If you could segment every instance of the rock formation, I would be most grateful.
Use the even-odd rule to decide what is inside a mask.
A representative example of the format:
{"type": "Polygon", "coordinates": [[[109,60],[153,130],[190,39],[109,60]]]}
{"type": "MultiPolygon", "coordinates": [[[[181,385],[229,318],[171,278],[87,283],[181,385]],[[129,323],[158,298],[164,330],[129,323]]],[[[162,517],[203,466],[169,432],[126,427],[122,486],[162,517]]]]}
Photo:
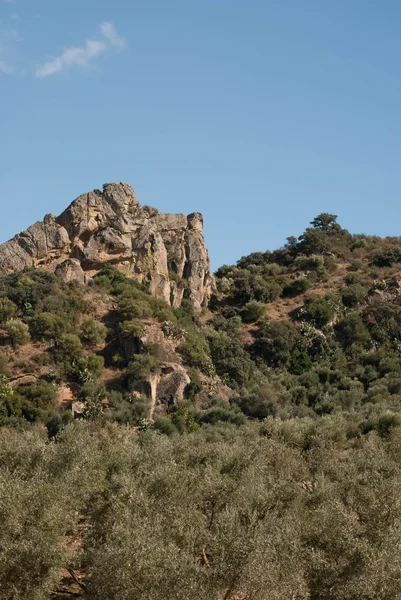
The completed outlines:
{"type": "Polygon", "coordinates": [[[179,307],[184,296],[190,298],[198,311],[209,300],[214,284],[210,269],[210,263],[202,232],[203,220],[201,213],[186,215],[161,214],[155,209],[140,205],[132,188],[124,182],[105,185],[103,193],[96,191],[81,195],[58,217],[47,215],[42,222],[37,223],[0,246],[0,276],[18,270],[41,267],[58,274],[66,281],[76,280],[82,283],[89,282],[92,276],[109,262],[126,274],[148,283],[150,294],[163,299],[174,307],[179,307]]]}

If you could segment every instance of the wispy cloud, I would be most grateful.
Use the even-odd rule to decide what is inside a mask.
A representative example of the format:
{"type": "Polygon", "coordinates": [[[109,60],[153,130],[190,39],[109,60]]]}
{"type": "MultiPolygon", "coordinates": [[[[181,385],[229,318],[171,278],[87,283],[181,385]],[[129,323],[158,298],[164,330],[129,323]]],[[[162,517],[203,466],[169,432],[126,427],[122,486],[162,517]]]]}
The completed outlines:
{"type": "Polygon", "coordinates": [[[67,49],[62,53],[62,55],[42,65],[37,67],[36,76],[42,78],[52,75],[72,66],[77,66],[89,68],[91,64],[91,60],[106,50],[106,46],[103,42],[95,41],[87,41],[84,47],[75,47],[67,49]]]}
{"type": "Polygon", "coordinates": [[[111,22],[104,22],[100,28],[101,32],[106,39],[113,45],[122,48],[126,47],[126,41],[123,37],[119,35],[114,26],[111,22]]]}
{"type": "Polygon", "coordinates": [[[101,34],[106,38],[106,41],[94,40],[90,40],[86,41],[84,46],[80,47],[74,47],[65,49],[61,55],[41,65],[36,68],[36,77],[43,78],[53,75],[66,69],[76,66],[83,68],[91,68],[93,60],[98,56],[106,51],[108,45],[115,46],[121,48],[125,47],[126,43],[124,39],[117,32],[113,24],[109,22],[105,22],[100,27],[101,34]]]}

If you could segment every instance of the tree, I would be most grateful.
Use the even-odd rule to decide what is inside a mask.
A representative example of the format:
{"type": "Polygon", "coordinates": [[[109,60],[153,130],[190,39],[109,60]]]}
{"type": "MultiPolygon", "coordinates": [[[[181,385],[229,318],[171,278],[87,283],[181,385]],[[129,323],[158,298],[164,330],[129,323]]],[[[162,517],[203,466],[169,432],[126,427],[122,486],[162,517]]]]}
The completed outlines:
{"type": "Polygon", "coordinates": [[[326,213],[321,213],[314,218],[310,223],[315,229],[318,229],[327,233],[338,233],[341,229],[340,225],[337,222],[337,215],[326,213]]]}

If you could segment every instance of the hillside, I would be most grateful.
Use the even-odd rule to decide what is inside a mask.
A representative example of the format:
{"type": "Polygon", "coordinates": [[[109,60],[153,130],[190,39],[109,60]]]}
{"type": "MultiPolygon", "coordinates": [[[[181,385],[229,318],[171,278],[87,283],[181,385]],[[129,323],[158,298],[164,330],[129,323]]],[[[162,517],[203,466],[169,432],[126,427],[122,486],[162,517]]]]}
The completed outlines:
{"type": "Polygon", "coordinates": [[[335,215],[319,214],[299,238],[289,237],[284,248],[250,254],[211,275],[200,215],[161,215],[154,209],[141,207],[127,184],[109,184],[99,191],[81,196],[59,217],[48,217],[0,247],[0,509],[4,524],[0,539],[0,598],[17,600],[79,597],[97,600],[171,599],[260,600],[393,600],[399,597],[398,543],[401,538],[399,435],[401,431],[401,239],[351,234],[340,226],[335,215]]]}
{"type": "Polygon", "coordinates": [[[2,270],[11,270],[11,245],[27,248],[21,240],[32,239],[38,251],[29,253],[28,269],[3,276],[1,283],[0,317],[2,326],[1,365],[4,397],[11,394],[2,410],[4,423],[40,421],[52,427],[73,417],[107,419],[138,426],[146,420],[165,430],[187,429],[211,420],[243,421],[245,417],[262,419],[268,416],[310,417],[344,411],[362,432],[378,426],[382,419],[398,422],[401,385],[401,294],[400,290],[401,240],[354,235],[341,228],[333,215],[319,215],[299,239],[289,238],[285,247],[273,252],[257,252],[240,259],[236,266],[223,266],[216,272],[215,283],[208,269],[208,257],[200,227],[186,229],[184,216],[160,215],[153,209],[140,208],[132,191],[128,197],[136,203],[117,219],[106,211],[130,189],[125,184],[106,186],[103,196],[92,194],[81,196],[53,223],[64,223],[70,245],[40,253],[39,224],[0,247],[2,270]],[[124,238],[124,248],[116,251],[116,234],[124,238]],[[164,248],[182,257],[174,261],[164,248]],[[172,291],[166,299],[164,285],[172,291]],[[92,202],[90,217],[86,203],[92,202]]]}

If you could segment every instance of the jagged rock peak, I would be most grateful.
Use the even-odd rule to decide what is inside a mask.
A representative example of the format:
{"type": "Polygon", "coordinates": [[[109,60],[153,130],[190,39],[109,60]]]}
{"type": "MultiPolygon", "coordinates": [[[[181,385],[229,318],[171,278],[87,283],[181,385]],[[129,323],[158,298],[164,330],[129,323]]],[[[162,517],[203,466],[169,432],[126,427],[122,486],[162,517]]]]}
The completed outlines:
{"type": "Polygon", "coordinates": [[[98,190],[81,195],[58,217],[47,214],[42,222],[38,222],[0,246],[0,275],[28,268],[45,268],[60,275],[67,281],[76,280],[87,283],[106,263],[111,263],[128,275],[149,283],[149,293],[164,300],[177,308],[181,303],[184,295],[192,300],[197,311],[210,299],[214,284],[210,269],[210,262],[203,235],[203,216],[196,212],[187,216],[183,214],[163,214],[148,206],[141,206],[132,187],[125,183],[111,183],[104,186],[103,193],[98,190]]]}

